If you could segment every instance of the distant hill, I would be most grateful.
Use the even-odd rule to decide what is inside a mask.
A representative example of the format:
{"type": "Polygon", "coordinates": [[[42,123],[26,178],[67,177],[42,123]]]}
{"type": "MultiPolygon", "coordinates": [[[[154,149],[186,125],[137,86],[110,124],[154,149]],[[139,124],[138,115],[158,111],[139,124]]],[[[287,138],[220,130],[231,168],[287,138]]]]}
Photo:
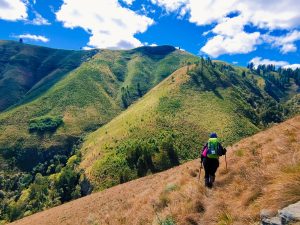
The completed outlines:
{"type": "Polygon", "coordinates": [[[224,158],[220,159],[220,167],[216,179],[215,187],[211,190],[205,189],[203,179],[204,170],[202,172],[200,182],[198,182],[199,160],[195,160],[163,172],[135,180],[91,195],[34,215],[12,223],[12,225],[49,225],[78,224],[82,225],[99,224],[130,225],[145,224],[159,224],[159,222],[166,224],[188,225],[203,224],[258,224],[260,219],[260,211],[264,209],[271,214],[276,214],[277,210],[300,200],[299,192],[300,188],[300,149],[299,145],[300,139],[300,118],[299,116],[242,140],[229,147],[227,156],[228,164],[228,170],[226,170],[224,158]]]}
{"type": "Polygon", "coordinates": [[[24,44],[12,41],[0,41],[0,109],[2,111],[11,106],[17,103],[25,102],[43,93],[68,73],[77,67],[88,58],[93,56],[98,51],[72,51],[53,49],[42,47],[24,44]]]}

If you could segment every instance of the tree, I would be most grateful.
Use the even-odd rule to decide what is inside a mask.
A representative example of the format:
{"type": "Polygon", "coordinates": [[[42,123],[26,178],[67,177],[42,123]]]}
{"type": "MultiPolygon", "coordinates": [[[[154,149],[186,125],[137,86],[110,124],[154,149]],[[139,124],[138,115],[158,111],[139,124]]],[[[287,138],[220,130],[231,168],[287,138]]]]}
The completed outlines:
{"type": "Polygon", "coordinates": [[[254,68],[254,63],[252,62],[250,62],[247,67],[251,72],[254,68]]]}
{"type": "Polygon", "coordinates": [[[137,88],[138,96],[140,97],[144,96],[143,95],[141,88],[140,83],[137,83],[137,88]]]}
{"type": "Polygon", "coordinates": [[[23,39],[21,37],[19,40],[19,43],[23,43],[23,39]]]}
{"type": "Polygon", "coordinates": [[[37,173],[35,179],[34,183],[30,185],[29,192],[29,203],[35,211],[39,211],[43,209],[48,199],[48,182],[46,177],[44,177],[39,173],[37,173]]]}
{"type": "Polygon", "coordinates": [[[73,196],[73,192],[74,192],[78,183],[79,177],[77,173],[73,170],[70,168],[67,167],[62,169],[61,174],[57,183],[56,184],[56,188],[59,190],[61,190],[61,201],[64,202],[71,200],[73,196]]]}

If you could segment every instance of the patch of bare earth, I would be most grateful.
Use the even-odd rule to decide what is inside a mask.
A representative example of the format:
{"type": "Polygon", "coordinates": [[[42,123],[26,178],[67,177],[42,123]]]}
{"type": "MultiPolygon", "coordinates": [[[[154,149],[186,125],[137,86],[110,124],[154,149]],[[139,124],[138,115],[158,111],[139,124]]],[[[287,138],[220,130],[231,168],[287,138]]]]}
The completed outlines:
{"type": "Polygon", "coordinates": [[[217,177],[215,187],[211,190],[204,188],[203,183],[204,170],[198,183],[199,160],[195,160],[167,171],[122,184],[109,189],[36,214],[12,223],[16,225],[103,225],[115,225],[128,224],[133,225],[156,224],[167,217],[171,217],[179,224],[185,225],[208,224],[258,224],[260,209],[266,209],[274,211],[296,201],[300,200],[300,116],[299,116],[243,140],[228,148],[227,160],[228,164],[228,170],[225,169],[225,158],[220,159],[221,164],[217,177]]]}

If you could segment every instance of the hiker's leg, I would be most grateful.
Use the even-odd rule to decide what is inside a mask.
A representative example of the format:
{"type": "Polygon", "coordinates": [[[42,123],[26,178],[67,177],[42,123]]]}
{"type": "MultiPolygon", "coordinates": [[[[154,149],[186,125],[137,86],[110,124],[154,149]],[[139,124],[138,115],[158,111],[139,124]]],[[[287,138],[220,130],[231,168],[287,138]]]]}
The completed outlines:
{"type": "Polygon", "coordinates": [[[210,172],[209,168],[209,164],[207,158],[204,158],[203,161],[203,165],[205,172],[205,179],[204,177],[205,181],[205,186],[209,186],[209,173],[210,175],[209,170],[210,172]]]}
{"type": "Polygon", "coordinates": [[[215,174],[219,166],[219,161],[217,159],[213,159],[211,163],[211,167],[209,179],[210,179],[210,183],[213,184],[215,180],[215,174]]]}

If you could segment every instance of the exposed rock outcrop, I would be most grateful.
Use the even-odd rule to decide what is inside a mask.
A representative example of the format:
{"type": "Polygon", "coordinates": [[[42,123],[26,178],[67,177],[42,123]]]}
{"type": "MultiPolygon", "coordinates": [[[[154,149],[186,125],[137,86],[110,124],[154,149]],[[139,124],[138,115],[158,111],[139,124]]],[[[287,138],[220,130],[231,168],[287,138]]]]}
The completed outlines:
{"type": "Polygon", "coordinates": [[[274,217],[270,217],[269,214],[268,210],[262,210],[261,215],[261,224],[264,225],[289,225],[296,224],[300,223],[300,201],[296,203],[288,206],[278,211],[278,215],[274,217]]]}

